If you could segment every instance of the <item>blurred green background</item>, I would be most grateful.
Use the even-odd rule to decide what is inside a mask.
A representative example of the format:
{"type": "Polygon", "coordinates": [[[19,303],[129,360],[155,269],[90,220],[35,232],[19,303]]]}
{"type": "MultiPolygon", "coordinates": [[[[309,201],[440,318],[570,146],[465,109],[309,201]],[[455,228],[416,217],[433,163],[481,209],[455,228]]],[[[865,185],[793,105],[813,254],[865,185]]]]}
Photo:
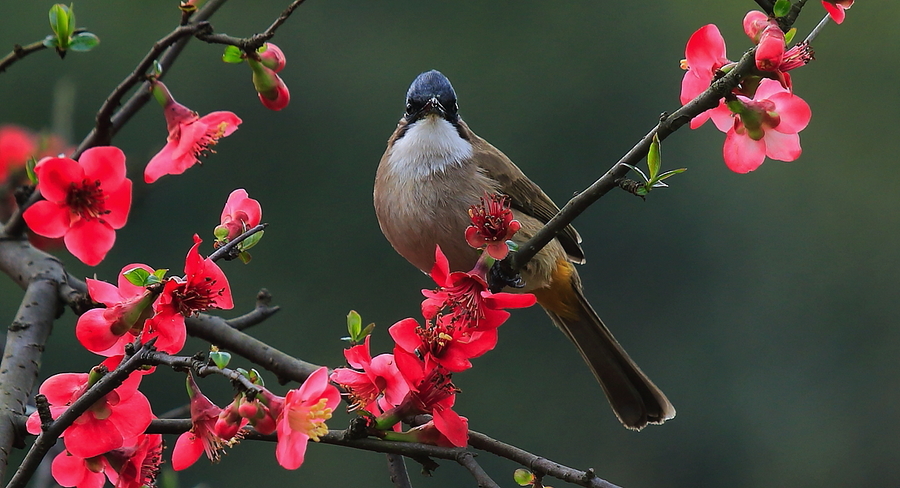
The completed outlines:
{"type": "MultiPolygon", "coordinates": [[[[812,106],[813,120],[801,135],[804,153],[796,163],[768,162],[750,175],[733,174],[720,158],[723,135],[710,126],[679,132],[663,143],[663,168],[690,168],[644,202],[623,192],[612,192],[577,219],[589,262],[581,269],[587,296],[632,356],[677,406],[678,417],[637,434],[619,427],[595,381],[574,350],[539,309],[516,312],[502,330],[498,349],[475,361],[475,369],[458,375],[458,411],[470,418],[470,427],[572,467],[595,468],[600,476],[624,487],[897,486],[900,479],[900,329],[897,321],[900,215],[896,157],[900,1],[864,1],[853,8],[842,26],[829,25],[814,45],[818,60],[793,73],[795,92],[812,106]]],[[[237,305],[226,317],[248,312],[260,287],[268,287],[284,311],[250,332],[284,351],[318,364],[341,365],[345,314],[352,308],[378,324],[372,346],[377,353],[391,347],[386,330],[396,320],[419,313],[420,289],[433,284],[394,253],[379,231],[370,200],[375,168],[402,111],[406,88],[417,73],[437,67],[451,79],[458,93],[461,113],[472,129],[502,150],[560,204],[596,179],[653,126],[660,112],[677,109],[685,41],[701,24],[718,23],[734,60],[750,45],[739,23],[753,1],[557,2],[409,1],[370,2],[310,0],[283,26],[274,40],[289,58],[282,75],[292,92],[290,107],[276,114],[261,107],[251,86],[249,69],[220,62],[222,48],[193,41],[165,79],[177,99],[200,113],[228,109],[245,120],[239,131],[219,144],[204,165],[146,187],[141,180],[143,165],[165,143],[165,123],[158,105],[148,105],[113,141],[127,153],[136,189],[135,207],[114,248],[102,265],[90,269],[58,250],[74,274],[113,281],[123,265],[138,261],[179,273],[195,231],[209,241],[228,193],[241,186],[262,203],[269,228],[250,265],[225,264],[237,305]]],[[[100,36],[102,43],[93,53],[72,53],[62,62],[50,51],[34,54],[0,76],[0,122],[50,129],[54,94],[74,87],[73,142],[86,135],[103,100],[149,49],[178,23],[177,1],[134,2],[82,0],[75,4],[79,24],[100,36]]],[[[202,461],[180,475],[181,487],[269,485],[390,487],[384,455],[311,444],[306,463],[294,473],[276,465],[273,445],[247,442],[233,449],[217,467],[202,461]]],[[[48,2],[4,2],[0,14],[0,46],[31,42],[46,36],[48,2]]],[[[288,1],[231,1],[212,19],[217,31],[243,37],[264,30],[288,1]]],[[[75,344],[72,313],[67,313],[54,330],[42,373],[87,370],[96,359],[75,344]]],[[[145,388],[158,414],[186,402],[181,376],[163,370],[146,380],[145,388]]],[[[475,486],[467,471],[447,461],[428,479],[410,462],[414,487],[475,486]]],[[[0,280],[0,318],[11,322],[22,292],[6,280],[0,280]]],[[[478,459],[502,486],[512,486],[514,464],[483,455],[478,459]]],[[[797,26],[801,38],[824,15],[820,2],[810,1],[797,26]]],[[[226,402],[230,388],[217,378],[201,384],[220,403],[226,402]]],[[[331,426],[342,428],[349,417],[340,414],[331,426]]],[[[189,342],[186,353],[204,348],[199,342],[189,342]]]]}

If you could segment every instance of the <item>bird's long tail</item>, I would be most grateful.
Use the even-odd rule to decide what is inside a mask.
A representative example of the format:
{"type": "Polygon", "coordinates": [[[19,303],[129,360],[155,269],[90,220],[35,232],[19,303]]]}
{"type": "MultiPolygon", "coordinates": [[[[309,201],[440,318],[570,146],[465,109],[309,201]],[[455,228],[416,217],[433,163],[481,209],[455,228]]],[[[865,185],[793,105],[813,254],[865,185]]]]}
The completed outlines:
{"type": "Polygon", "coordinates": [[[675,410],[664,394],[640,369],[611,334],[583,295],[579,278],[570,262],[561,263],[551,286],[533,291],[542,306],[554,322],[573,342],[601,385],[613,410],[622,424],[629,429],[640,430],[648,424],[661,424],[675,416],[675,410]]]}

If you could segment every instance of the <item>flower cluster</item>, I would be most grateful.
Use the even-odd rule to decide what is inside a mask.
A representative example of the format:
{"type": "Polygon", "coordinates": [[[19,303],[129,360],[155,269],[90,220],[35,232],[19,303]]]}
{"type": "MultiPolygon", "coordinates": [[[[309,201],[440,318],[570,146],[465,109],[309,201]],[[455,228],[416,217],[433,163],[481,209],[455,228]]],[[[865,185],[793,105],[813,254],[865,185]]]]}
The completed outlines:
{"type": "MultiPolygon", "coordinates": [[[[720,100],[716,108],[703,112],[691,121],[691,128],[697,128],[711,118],[718,129],[726,133],[723,155],[727,167],[738,173],[746,173],[757,169],[768,158],[784,161],[793,161],[801,155],[799,132],[805,128],[811,119],[811,110],[806,102],[794,94],[790,71],[806,64],[814,58],[809,44],[801,43],[787,49],[785,34],[775,19],[760,11],[750,11],[743,19],[744,32],[757,46],[755,53],[757,73],[742,79],[737,88],[720,100]]],[[[727,59],[725,42],[716,26],[711,24],[700,28],[688,41],[682,66],[686,71],[682,81],[681,102],[685,104],[704,92],[714,80],[731,70],[736,64],[727,59]]]]}
{"type": "MultiPolygon", "coordinates": [[[[438,287],[433,290],[422,290],[425,298],[422,304],[423,324],[412,318],[403,319],[390,327],[389,332],[395,344],[392,354],[382,354],[373,358],[370,353],[368,336],[364,344],[353,346],[344,353],[350,368],[336,368],[330,379],[346,388],[350,397],[351,409],[365,410],[373,419],[370,426],[375,434],[387,439],[415,441],[448,446],[465,446],[468,438],[468,421],[453,410],[457,390],[451,375],[472,368],[471,360],[495,348],[498,338],[498,328],[510,315],[505,309],[527,307],[537,302],[532,294],[494,293],[489,291],[485,278],[492,246],[499,243],[506,249],[506,242],[518,229],[518,222],[513,220],[503,197],[487,195],[481,205],[470,212],[473,232],[466,232],[468,242],[488,248],[470,272],[451,272],[447,259],[438,246],[431,275],[438,287]],[[397,432],[400,422],[418,414],[431,414],[433,421],[405,432],[397,432]]],[[[495,257],[506,255],[497,251],[495,257]]]]}

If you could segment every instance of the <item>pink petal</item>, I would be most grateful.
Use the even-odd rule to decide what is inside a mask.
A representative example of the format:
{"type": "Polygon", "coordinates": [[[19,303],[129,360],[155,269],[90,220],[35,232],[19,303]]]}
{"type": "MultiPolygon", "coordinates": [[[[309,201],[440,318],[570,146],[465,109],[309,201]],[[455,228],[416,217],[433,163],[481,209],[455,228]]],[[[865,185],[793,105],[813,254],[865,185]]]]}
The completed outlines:
{"type": "Polygon", "coordinates": [[[94,266],[100,263],[114,244],[116,235],[114,230],[105,224],[95,219],[93,220],[80,220],[74,224],[64,238],[64,242],[70,253],[89,266],[94,266]]]}
{"type": "Polygon", "coordinates": [[[754,97],[755,100],[771,99],[772,96],[779,93],[784,93],[789,94],[789,91],[783,87],[779,81],[767,78],[761,80],[754,97]]]}
{"type": "Polygon", "coordinates": [[[121,296],[119,289],[115,286],[109,283],[103,281],[87,278],[86,282],[89,295],[94,302],[102,303],[108,306],[111,306],[122,301],[125,297],[121,296]]]}
{"type": "Polygon", "coordinates": [[[88,381],[88,373],[61,373],[50,377],[42,383],[39,389],[40,393],[46,396],[50,404],[57,406],[64,405],[73,400],[72,396],[82,388],[88,381]]]}
{"type": "Polygon", "coordinates": [[[123,438],[133,438],[143,433],[150,424],[153,416],[150,404],[147,398],[140,391],[135,391],[133,395],[122,401],[113,407],[113,412],[108,419],[109,424],[114,425],[117,430],[122,434],[123,438]]]}
{"type": "Polygon", "coordinates": [[[765,158],[766,144],[762,141],[756,141],[745,135],[739,135],[733,129],[727,133],[723,149],[723,154],[725,162],[728,168],[735,172],[744,174],[754,170],[762,164],[765,158]]]}
{"type": "Polygon", "coordinates": [[[35,172],[39,180],[38,188],[44,198],[52,202],[64,204],[68,195],[71,183],[81,184],[84,179],[84,172],[81,166],[73,160],[68,158],[45,158],[38,163],[35,168],[35,172]]]}
{"type": "Polygon", "coordinates": [[[279,429],[277,435],[278,439],[276,449],[276,458],[279,464],[286,469],[296,469],[300,467],[304,460],[309,438],[307,435],[297,432],[284,433],[279,429]]]}
{"type": "Polygon", "coordinates": [[[435,282],[440,286],[447,286],[448,284],[450,271],[449,268],[449,261],[440,249],[440,246],[436,246],[435,255],[435,263],[430,273],[430,275],[435,282]]]}
{"type": "Polygon", "coordinates": [[[86,312],[78,319],[75,330],[76,336],[80,344],[91,352],[98,353],[106,351],[116,344],[119,340],[121,336],[115,335],[111,330],[111,322],[104,317],[105,309],[93,309],[86,312]]]}
{"type": "Polygon", "coordinates": [[[178,174],[181,172],[176,172],[173,162],[173,153],[177,146],[177,141],[169,141],[159,153],[158,153],[150,160],[145,168],[144,175],[145,182],[149,184],[154,182],[162,176],[169,174],[178,174]]]}
{"type": "Polygon", "coordinates": [[[93,457],[121,447],[123,443],[123,437],[117,429],[107,422],[97,420],[89,410],[80,417],[78,421],[66,430],[64,439],[67,450],[77,456],[85,458],[93,457]]]}
{"type": "MultiPolygon", "coordinates": [[[[91,471],[86,468],[83,458],[73,456],[66,451],[63,451],[54,458],[51,465],[51,473],[58,484],[62,486],[73,487],[80,485],[86,476],[91,471]]],[[[102,473],[99,473],[102,479],[102,473]]]]}
{"type": "Polygon", "coordinates": [[[415,319],[411,318],[406,318],[389,327],[389,333],[397,346],[412,354],[418,347],[422,345],[422,338],[415,332],[419,325],[415,319]]]}
{"type": "Polygon", "coordinates": [[[241,119],[233,113],[228,111],[218,111],[207,114],[199,120],[211,128],[216,128],[216,131],[221,122],[227,124],[221,137],[225,137],[230,135],[237,130],[238,126],[242,123],[241,119]]]}
{"type": "Polygon", "coordinates": [[[31,230],[35,233],[42,236],[50,238],[59,238],[64,236],[69,230],[71,219],[71,214],[68,207],[51,201],[43,200],[35,203],[24,211],[23,217],[31,230]]]}
{"type": "Polygon", "coordinates": [[[177,440],[172,455],[172,468],[176,471],[184,470],[196,462],[204,452],[203,442],[195,435],[189,431],[181,434],[177,440]]]}
{"type": "Polygon", "coordinates": [[[733,115],[729,108],[722,101],[718,107],[707,112],[718,130],[726,134],[734,125],[734,120],[733,115]]]}
{"type": "Polygon", "coordinates": [[[345,358],[351,367],[359,369],[366,369],[371,362],[371,358],[369,346],[371,335],[367,335],[363,344],[354,346],[344,351],[345,358]]]}
{"type": "Polygon", "coordinates": [[[799,135],[795,133],[785,134],[775,131],[767,131],[764,138],[766,146],[766,156],[772,159],[789,162],[796,160],[800,156],[802,151],[800,144],[799,135]]]}
{"type": "Polygon", "coordinates": [[[780,122],[773,130],[787,134],[791,133],[795,134],[804,129],[805,129],[811,119],[811,109],[807,103],[800,97],[785,92],[771,95],[768,99],[776,104],[776,111],[780,117],[780,122]]]}
{"type": "Polygon", "coordinates": [[[84,169],[85,178],[91,181],[99,180],[102,188],[107,191],[116,189],[125,180],[126,168],[126,160],[125,155],[120,148],[112,146],[100,146],[85,150],[78,162],[84,169]]]}
{"type": "Polygon", "coordinates": [[[435,427],[455,446],[460,447],[466,447],[468,439],[468,424],[466,420],[459,416],[456,412],[449,408],[435,408],[433,412],[433,419],[435,427]]]}
{"type": "Polygon", "coordinates": [[[183,314],[166,311],[158,313],[145,322],[145,330],[142,336],[142,341],[145,342],[154,337],[159,337],[155,345],[158,349],[171,354],[176,354],[183,348],[186,337],[186,331],[183,314]]]}
{"type": "Polygon", "coordinates": [[[722,64],[726,57],[726,47],[724,39],[719,30],[715,24],[708,24],[697,30],[688,40],[685,51],[685,55],[690,69],[699,69],[710,72],[715,64],[722,64]]]}
{"type": "Polygon", "coordinates": [[[107,222],[113,229],[121,229],[125,224],[129,215],[132,199],[132,183],[130,179],[126,179],[114,190],[107,193],[106,209],[110,212],[103,216],[103,220],[107,222]]]}
{"type": "Polygon", "coordinates": [[[705,91],[709,87],[712,80],[712,76],[706,75],[703,71],[693,69],[686,72],[683,77],[680,98],[681,104],[686,104],[705,91]]]}
{"type": "Polygon", "coordinates": [[[824,0],[822,2],[823,7],[825,8],[829,15],[835,23],[840,24],[845,20],[845,14],[844,7],[835,4],[824,0]]]}

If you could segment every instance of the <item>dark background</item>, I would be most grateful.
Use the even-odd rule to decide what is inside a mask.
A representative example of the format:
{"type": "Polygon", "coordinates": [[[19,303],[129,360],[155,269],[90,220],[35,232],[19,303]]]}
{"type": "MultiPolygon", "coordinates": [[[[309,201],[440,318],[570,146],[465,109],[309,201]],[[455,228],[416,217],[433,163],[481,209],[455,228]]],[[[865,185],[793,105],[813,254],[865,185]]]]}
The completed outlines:
{"type": "MultiPolygon", "coordinates": [[[[900,2],[864,1],[850,10],[843,26],[829,25],[814,44],[818,60],[793,73],[796,93],[812,105],[813,119],[801,136],[804,154],[794,163],[769,161],[748,176],[731,173],[720,158],[724,136],[711,126],[678,132],[663,144],[663,166],[690,168],[645,202],[619,191],[609,194],[576,220],[589,261],[581,270],[589,299],[641,367],[667,393],[679,412],[674,421],[636,433],[620,428],[593,378],[572,347],[539,309],[517,312],[502,329],[498,347],[455,378],[462,391],[457,406],[473,428],[572,467],[594,467],[600,476],[625,487],[897,486],[899,475],[900,330],[896,316],[899,235],[897,166],[898,59],[900,2]]],[[[501,149],[560,204],[601,175],[653,126],[660,112],[677,109],[685,41],[701,24],[718,23],[734,60],[750,45],[739,24],[753,1],[557,2],[366,2],[309,0],[273,39],[288,56],[283,76],[293,95],[289,108],[274,114],[258,104],[247,67],[221,63],[222,48],[193,41],[165,79],[178,100],[201,113],[230,109],[245,120],[239,131],[221,142],[204,164],[146,187],[141,180],[143,165],[163,144],[167,132],[160,108],[149,104],[113,141],[127,153],[137,195],[128,225],[118,233],[117,245],[100,266],[91,269],[59,250],[73,273],[112,281],[123,265],[138,261],[179,274],[195,231],[209,241],[228,193],[241,186],[262,203],[269,228],[250,265],[225,264],[237,306],[226,318],[249,311],[258,288],[268,287],[284,311],[250,332],[284,351],[318,364],[341,365],[345,315],[352,308],[377,325],[372,342],[376,353],[390,348],[387,326],[418,313],[420,290],[433,284],[396,254],[380,234],[371,204],[371,185],[385,142],[401,115],[407,85],[420,72],[437,67],[451,79],[459,96],[461,114],[475,131],[501,149]]],[[[79,24],[102,38],[97,50],[60,60],[50,51],[34,54],[0,76],[0,122],[50,129],[54,96],[65,85],[75,88],[72,141],[79,141],[92,127],[94,114],[110,91],[178,20],[177,2],[82,1],[75,4],[79,24]]],[[[179,476],[183,485],[391,486],[383,455],[311,444],[306,463],[294,473],[276,465],[273,445],[247,442],[233,449],[217,467],[202,461],[179,476]]],[[[31,42],[46,36],[48,2],[4,2],[0,19],[0,46],[31,42]]],[[[244,37],[265,29],[288,1],[231,1],[212,19],[217,31],[244,37]]],[[[96,360],[74,342],[72,313],[67,313],[54,331],[42,374],[87,370],[96,360]]],[[[143,386],[159,414],[186,401],[180,375],[161,370],[143,386]]],[[[468,472],[448,461],[429,479],[409,463],[416,487],[475,486],[468,472]]],[[[22,290],[0,279],[0,318],[13,319],[22,290]]],[[[513,465],[483,454],[479,459],[502,486],[512,486],[513,465]]],[[[797,25],[803,37],[825,13],[819,2],[811,0],[797,25]]],[[[228,401],[228,386],[218,378],[201,384],[219,404],[228,401]]],[[[348,417],[339,414],[330,426],[342,429],[348,417]]],[[[189,342],[186,354],[204,348],[199,342],[189,342]]]]}

